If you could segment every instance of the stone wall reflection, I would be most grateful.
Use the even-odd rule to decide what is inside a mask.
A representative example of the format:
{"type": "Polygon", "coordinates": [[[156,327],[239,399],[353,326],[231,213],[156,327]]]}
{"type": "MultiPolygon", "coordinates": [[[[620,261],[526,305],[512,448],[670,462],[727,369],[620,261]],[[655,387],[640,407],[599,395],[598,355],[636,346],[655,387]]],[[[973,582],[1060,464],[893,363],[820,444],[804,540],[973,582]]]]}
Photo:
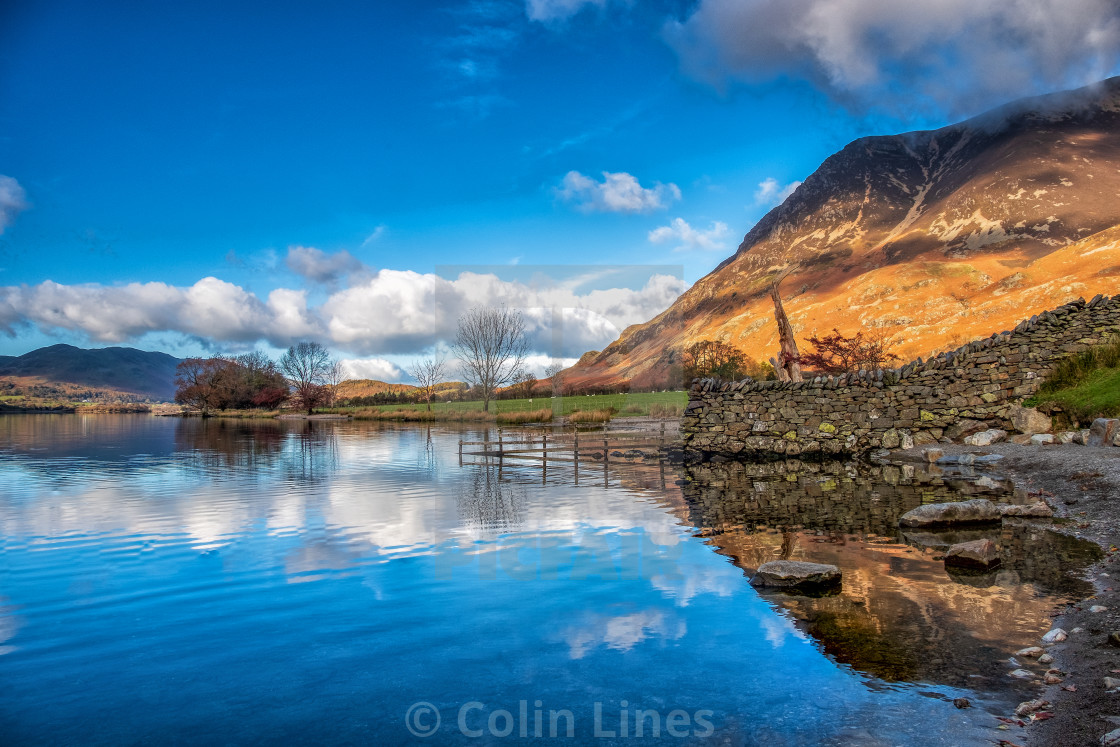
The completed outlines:
{"type": "Polygon", "coordinates": [[[750,575],[764,562],[783,558],[833,564],[844,571],[843,589],[838,596],[814,598],[773,593],[764,595],[777,608],[788,614],[836,660],[887,681],[914,681],[998,689],[1019,686],[1007,676],[1009,655],[1017,649],[1033,644],[1049,626],[1048,613],[1056,603],[1092,594],[1092,586],[1074,575],[1101,554],[1095,545],[1050,531],[1043,523],[1021,520],[960,532],[901,532],[896,522],[903,513],[923,503],[984,496],[996,501],[1025,502],[1009,482],[990,475],[849,462],[811,463],[792,460],[766,463],[711,463],[684,467],[682,485],[690,520],[713,547],[750,575]],[[1002,567],[982,576],[949,575],[941,559],[950,543],[989,536],[1001,547],[1002,567]]]}

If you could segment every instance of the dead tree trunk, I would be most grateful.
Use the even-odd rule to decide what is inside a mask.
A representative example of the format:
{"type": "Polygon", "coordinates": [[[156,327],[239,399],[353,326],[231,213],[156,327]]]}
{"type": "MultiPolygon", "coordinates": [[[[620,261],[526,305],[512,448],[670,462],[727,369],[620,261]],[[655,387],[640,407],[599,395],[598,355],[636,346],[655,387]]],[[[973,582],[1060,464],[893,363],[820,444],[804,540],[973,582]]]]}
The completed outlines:
{"type": "Polygon", "coordinates": [[[772,363],[780,380],[798,382],[803,381],[798,360],[799,354],[792,326],[784,310],[779,291],[780,280],[772,286],[770,293],[775,307],[775,317],[778,327],[780,342],[780,352],[776,360],[771,358],[772,363]]]}

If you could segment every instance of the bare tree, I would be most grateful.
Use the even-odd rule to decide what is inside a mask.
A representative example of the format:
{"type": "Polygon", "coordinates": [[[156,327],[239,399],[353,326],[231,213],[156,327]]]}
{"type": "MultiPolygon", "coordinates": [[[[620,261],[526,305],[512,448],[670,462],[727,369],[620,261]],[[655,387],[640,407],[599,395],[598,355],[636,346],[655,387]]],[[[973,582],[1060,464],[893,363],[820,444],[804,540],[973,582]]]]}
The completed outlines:
{"type": "Polygon", "coordinates": [[[522,369],[514,374],[512,387],[521,398],[531,398],[533,389],[537,382],[536,376],[530,371],[526,369],[522,369]]]}
{"type": "Polygon", "coordinates": [[[341,361],[337,358],[331,358],[330,364],[324,377],[324,384],[326,388],[326,402],[328,406],[333,407],[337,401],[339,385],[345,380],[345,371],[341,361]]]}
{"type": "Polygon", "coordinates": [[[498,388],[510,383],[523,366],[528,346],[525,336],[525,324],[522,312],[504,307],[476,307],[459,317],[457,337],[452,350],[462,365],[462,373],[469,383],[480,388],[484,404],[484,411],[488,412],[490,400],[498,388]]]}
{"type": "Polygon", "coordinates": [[[545,368],[545,376],[550,382],[554,395],[559,395],[561,392],[561,382],[563,366],[558,360],[545,368]]]}
{"type": "Polygon", "coordinates": [[[784,310],[779,290],[780,282],[790,273],[788,271],[780,276],[771,288],[770,293],[775,307],[775,317],[778,327],[780,343],[780,352],[776,359],[770,358],[780,381],[802,382],[798,350],[792,326],[784,310]]]}
{"type": "Polygon", "coordinates": [[[427,410],[431,412],[431,402],[436,386],[444,381],[447,372],[446,359],[438,355],[430,358],[418,359],[411,364],[408,370],[409,375],[417,381],[420,394],[427,404],[427,410]]]}
{"type": "Polygon", "coordinates": [[[293,396],[301,408],[306,410],[309,415],[326,400],[328,378],[333,362],[328,352],[322,345],[312,342],[302,342],[290,347],[281,359],[279,365],[280,370],[284,374],[293,390],[293,396]]]}

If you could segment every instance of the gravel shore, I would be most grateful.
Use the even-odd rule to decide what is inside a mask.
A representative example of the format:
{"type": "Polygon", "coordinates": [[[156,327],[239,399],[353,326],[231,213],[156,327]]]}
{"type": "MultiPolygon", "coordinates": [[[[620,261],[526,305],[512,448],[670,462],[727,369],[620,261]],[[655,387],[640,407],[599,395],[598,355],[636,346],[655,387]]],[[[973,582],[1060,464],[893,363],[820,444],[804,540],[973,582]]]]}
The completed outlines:
{"type": "MultiPolygon", "coordinates": [[[[1005,456],[992,468],[1013,478],[1017,489],[1023,489],[1044,499],[1056,512],[1055,530],[1096,542],[1107,553],[1102,561],[1086,569],[1086,578],[1096,586],[1096,596],[1054,610],[1052,627],[1067,631],[1067,639],[1046,649],[1055,658],[1050,667],[1061,671],[1060,682],[1044,686],[1037,697],[1050,703],[1046,708],[1054,717],[1033,722],[1028,718],[1021,719],[1026,726],[1011,725],[1002,738],[1009,744],[1036,747],[1066,747],[1100,745],[1102,736],[1120,727],[1120,691],[1107,692],[1104,677],[1120,679],[1120,639],[1110,644],[1109,635],[1120,630],[1120,566],[1115,548],[1120,546],[1120,447],[1094,448],[1075,445],[1036,446],[1001,443],[981,448],[947,444],[935,445],[947,454],[986,453],[1005,456]]],[[[916,458],[926,447],[895,454],[893,458],[916,458]]]]}

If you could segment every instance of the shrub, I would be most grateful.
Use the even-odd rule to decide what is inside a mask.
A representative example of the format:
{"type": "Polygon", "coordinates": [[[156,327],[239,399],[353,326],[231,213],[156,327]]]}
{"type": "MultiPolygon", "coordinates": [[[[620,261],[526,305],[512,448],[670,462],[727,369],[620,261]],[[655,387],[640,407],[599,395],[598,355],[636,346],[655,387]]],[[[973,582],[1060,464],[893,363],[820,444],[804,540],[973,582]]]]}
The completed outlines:
{"type": "Polygon", "coordinates": [[[806,339],[815,348],[812,352],[799,356],[798,361],[802,366],[828,374],[840,374],[864,370],[877,371],[889,362],[900,360],[890,349],[894,345],[884,333],[859,331],[854,337],[846,337],[835,328],[832,335],[827,335],[821,338],[814,336],[806,339]]]}
{"type": "Polygon", "coordinates": [[[496,418],[497,422],[507,424],[520,424],[527,423],[548,422],[552,420],[553,414],[552,409],[542,408],[542,409],[527,411],[518,411],[499,413],[496,418]]]}
{"type": "Polygon", "coordinates": [[[606,409],[599,409],[587,411],[582,411],[578,410],[571,413],[568,417],[569,422],[577,424],[609,422],[614,413],[613,407],[606,409]]]}
{"type": "Polygon", "coordinates": [[[650,417],[661,418],[679,418],[682,413],[682,409],[679,405],[671,404],[664,404],[656,403],[650,405],[649,411],[650,417]]]}

